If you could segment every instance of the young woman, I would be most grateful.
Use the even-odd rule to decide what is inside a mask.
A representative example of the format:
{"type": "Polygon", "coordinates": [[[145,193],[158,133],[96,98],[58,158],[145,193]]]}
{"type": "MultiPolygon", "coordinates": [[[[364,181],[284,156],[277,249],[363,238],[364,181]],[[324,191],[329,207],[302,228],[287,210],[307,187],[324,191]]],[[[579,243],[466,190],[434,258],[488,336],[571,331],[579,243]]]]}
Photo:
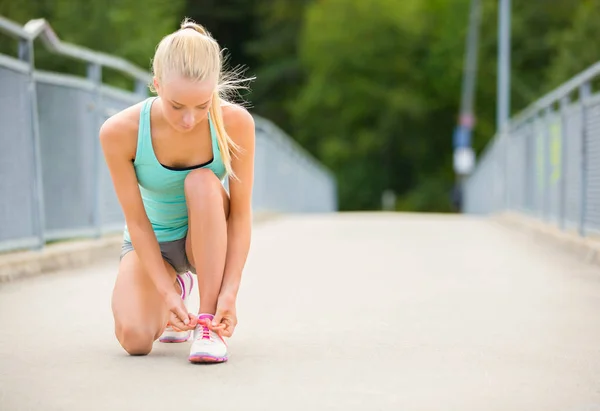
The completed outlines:
{"type": "Polygon", "coordinates": [[[254,170],[254,122],[250,114],[242,107],[225,101],[223,92],[236,88],[239,82],[223,70],[222,52],[218,44],[202,26],[186,19],[177,31],[164,37],[157,47],[153,61],[153,83],[151,88],[157,95],[122,111],[107,120],[100,130],[101,145],[126,222],[120,264],[112,297],[116,336],[122,347],[131,355],[149,355],[156,338],[163,342],[184,342],[193,336],[189,358],[190,362],[220,362],[229,359],[224,337],[231,337],[237,324],[236,299],[250,244],[251,232],[251,198],[254,170]],[[196,274],[200,298],[199,315],[188,313],[186,303],[194,284],[191,273],[196,274]],[[224,188],[225,178],[229,183],[229,194],[224,188]]]}

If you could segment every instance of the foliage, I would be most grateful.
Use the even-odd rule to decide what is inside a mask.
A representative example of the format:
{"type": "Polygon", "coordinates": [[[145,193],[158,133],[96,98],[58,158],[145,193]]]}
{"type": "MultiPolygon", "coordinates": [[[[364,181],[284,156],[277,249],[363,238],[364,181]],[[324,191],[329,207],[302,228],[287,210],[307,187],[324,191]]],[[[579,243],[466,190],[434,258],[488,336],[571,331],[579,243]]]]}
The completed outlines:
{"type": "Polygon", "coordinates": [[[548,71],[548,86],[553,88],[592,65],[600,61],[600,27],[597,23],[600,12],[600,0],[584,0],[576,2],[577,8],[573,18],[566,29],[554,33],[552,37],[556,55],[548,71]]]}

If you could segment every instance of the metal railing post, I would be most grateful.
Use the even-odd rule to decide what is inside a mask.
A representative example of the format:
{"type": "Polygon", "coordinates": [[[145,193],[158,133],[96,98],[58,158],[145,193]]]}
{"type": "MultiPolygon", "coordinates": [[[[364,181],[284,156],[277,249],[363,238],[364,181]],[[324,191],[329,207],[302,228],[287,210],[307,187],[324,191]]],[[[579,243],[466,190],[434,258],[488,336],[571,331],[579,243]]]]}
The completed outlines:
{"type": "Polygon", "coordinates": [[[509,122],[507,124],[502,135],[502,139],[501,141],[503,146],[505,174],[504,172],[504,211],[511,211],[511,203],[512,199],[510,189],[511,191],[511,174],[512,176],[510,157],[512,140],[509,122]]]}
{"type": "Polygon", "coordinates": [[[535,161],[535,184],[536,188],[535,197],[535,216],[541,220],[544,220],[544,203],[545,205],[544,197],[546,181],[545,174],[545,152],[544,129],[544,121],[542,113],[540,111],[534,115],[535,161]]]}
{"type": "Polygon", "coordinates": [[[580,97],[582,112],[581,147],[581,175],[580,198],[580,210],[579,233],[582,237],[586,235],[586,231],[587,195],[587,182],[588,178],[587,173],[587,140],[588,130],[587,121],[588,101],[591,95],[591,85],[589,81],[587,81],[580,86],[580,97]]]}
{"type": "Polygon", "coordinates": [[[91,105],[92,121],[91,123],[92,131],[91,135],[94,136],[93,149],[94,149],[93,158],[94,187],[93,196],[92,222],[95,232],[95,237],[100,237],[102,232],[102,190],[101,177],[102,173],[101,166],[101,149],[99,140],[97,136],[102,119],[101,118],[103,111],[100,90],[102,83],[102,66],[95,63],[89,63],[87,66],[87,77],[93,84],[93,102],[91,105]]]}
{"type": "Polygon", "coordinates": [[[39,240],[36,248],[39,249],[43,248],[45,243],[45,215],[44,196],[42,174],[41,148],[38,115],[37,94],[34,76],[35,65],[33,40],[20,38],[19,41],[18,58],[27,63],[29,67],[27,81],[27,102],[31,136],[34,162],[33,167],[33,183],[31,187],[33,192],[34,212],[32,218],[37,236],[39,240]]]}
{"type": "Polygon", "coordinates": [[[551,175],[551,135],[549,127],[549,120],[551,113],[551,107],[549,106],[543,110],[543,154],[544,162],[543,173],[544,177],[543,196],[543,219],[549,222],[551,218],[551,209],[550,204],[551,200],[550,196],[551,192],[550,188],[552,184],[551,175]]]}
{"type": "Polygon", "coordinates": [[[565,230],[566,222],[566,209],[567,183],[566,175],[568,168],[568,163],[567,165],[568,158],[567,151],[568,147],[567,138],[568,127],[567,120],[567,108],[570,101],[569,96],[563,96],[560,101],[560,130],[561,134],[560,139],[560,150],[559,177],[560,190],[559,197],[559,211],[558,209],[559,227],[561,230],[565,230]]]}

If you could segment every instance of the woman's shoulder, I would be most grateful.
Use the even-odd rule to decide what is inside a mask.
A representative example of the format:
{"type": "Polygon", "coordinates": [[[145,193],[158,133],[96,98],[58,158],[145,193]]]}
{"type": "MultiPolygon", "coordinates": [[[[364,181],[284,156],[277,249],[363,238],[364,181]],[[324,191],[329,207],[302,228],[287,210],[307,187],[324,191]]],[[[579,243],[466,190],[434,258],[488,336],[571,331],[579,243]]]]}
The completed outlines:
{"type": "Polygon", "coordinates": [[[224,103],[221,108],[223,116],[223,123],[227,132],[236,143],[240,143],[244,142],[235,140],[246,140],[254,137],[254,131],[255,127],[254,118],[246,108],[240,105],[232,103],[224,103]]]}
{"type": "Polygon", "coordinates": [[[117,146],[124,150],[129,154],[135,156],[137,145],[137,140],[139,125],[139,118],[143,102],[140,102],[124,109],[110,116],[101,126],[99,136],[103,145],[117,146]]]}

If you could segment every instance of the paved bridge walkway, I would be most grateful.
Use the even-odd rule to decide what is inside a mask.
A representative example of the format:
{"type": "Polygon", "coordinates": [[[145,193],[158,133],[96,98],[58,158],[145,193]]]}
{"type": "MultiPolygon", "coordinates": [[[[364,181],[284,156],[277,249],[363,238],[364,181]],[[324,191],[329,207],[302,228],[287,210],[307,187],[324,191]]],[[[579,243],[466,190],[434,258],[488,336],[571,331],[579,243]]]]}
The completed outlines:
{"type": "Polygon", "coordinates": [[[230,342],[230,362],[206,366],[187,363],[188,345],[156,345],[148,357],[128,357],[113,338],[110,298],[118,258],[88,267],[0,285],[0,296],[0,409],[8,411],[115,410],[321,410],[600,411],[600,274],[598,268],[488,220],[457,216],[401,214],[341,214],[286,217],[257,225],[238,306],[240,324],[230,342]]]}

